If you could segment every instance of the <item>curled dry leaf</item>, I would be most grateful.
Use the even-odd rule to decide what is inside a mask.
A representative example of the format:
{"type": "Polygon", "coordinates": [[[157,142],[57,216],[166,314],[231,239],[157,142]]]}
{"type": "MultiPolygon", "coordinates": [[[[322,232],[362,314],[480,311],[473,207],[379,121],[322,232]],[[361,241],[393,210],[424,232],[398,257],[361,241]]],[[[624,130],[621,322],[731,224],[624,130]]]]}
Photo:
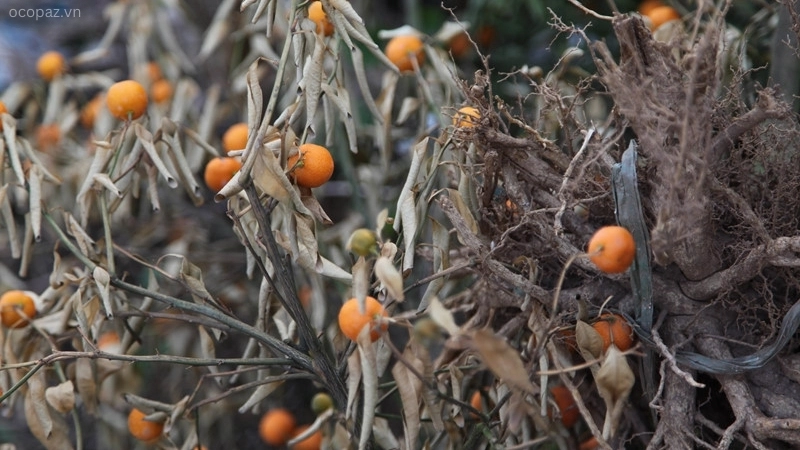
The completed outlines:
{"type": "Polygon", "coordinates": [[[590,325],[582,320],[578,320],[576,324],[575,335],[578,348],[585,360],[589,361],[600,358],[603,350],[603,340],[599,333],[590,325]]]}
{"type": "Polygon", "coordinates": [[[110,276],[108,272],[100,266],[96,266],[93,271],[92,277],[97,287],[103,302],[103,305],[106,311],[106,315],[109,319],[113,317],[113,310],[111,301],[110,284],[110,276]]]}
{"type": "Polygon", "coordinates": [[[399,271],[395,268],[390,259],[383,257],[379,257],[376,261],[374,270],[376,276],[391,297],[401,302],[404,300],[403,283],[403,278],[399,271]]]}
{"type": "Polygon", "coordinates": [[[140,143],[149,157],[151,162],[166,181],[170,188],[174,188],[178,186],[178,182],[168,169],[155,146],[153,142],[153,135],[138,122],[132,125],[138,139],[137,143],[140,143]]]}
{"type": "Polygon", "coordinates": [[[60,384],[47,388],[45,392],[45,397],[49,405],[60,413],[66,413],[72,410],[75,405],[75,396],[73,383],[70,379],[60,384]]]}
{"type": "Polygon", "coordinates": [[[363,311],[365,307],[365,301],[370,285],[370,266],[364,257],[360,256],[354,264],[352,268],[353,283],[352,284],[352,296],[358,299],[360,309],[363,311]]]}
{"type": "Polygon", "coordinates": [[[607,410],[603,431],[603,438],[608,439],[614,436],[620,420],[624,407],[635,381],[635,377],[625,357],[613,343],[608,349],[602,364],[595,374],[595,380],[598,391],[605,402],[607,410]]]}
{"type": "MultiPolygon", "coordinates": [[[[376,443],[380,448],[387,449],[396,449],[400,448],[399,442],[393,432],[387,419],[382,417],[379,417],[375,419],[373,426],[373,435],[376,443]]],[[[411,446],[406,448],[412,448],[411,446]]]]}
{"type": "Polygon", "coordinates": [[[403,238],[406,244],[402,267],[403,273],[406,273],[413,268],[414,262],[414,250],[416,239],[416,235],[419,221],[415,196],[414,189],[425,156],[429,138],[427,137],[414,146],[412,160],[406,180],[397,202],[397,216],[395,217],[394,230],[399,233],[401,226],[403,233],[403,238]]]}
{"type": "Polygon", "coordinates": [[[376,355],[370,332],[369,327],[363,327],[357,338],[358,350],[357,354],[360,355],[360,362],[362,371],[363,389],[363,407],[361,421],[361,434],[359,438],[359,450],[363,450],[367,448],[372,430],[378,403],[378,379],[376,355]]]}
{"type": "Polygon", "coordinates": [[[57,413],[48,406],[45,390],[44,372],[40,371],[28,380],[28,391],[25,397],[24,411],[26,421],[31,432],[47,450],[71,450],[73,447],[70,441],[66,422],[63,416],[57,413]]]}
{"type": "Polygon", "coordinates": [[[434,296],[431,299],[427,311],[432,320],[452,336],[456,336],[460,334],[460,329],[456,323],[451,312],[440,302],[438,298],[434,296]]]}
{"type": "Polygon", "coordinates": [[[347,399],[347,404],[345,412],[348,419],[355,416],[355,406],[357,405],[358,391],[362,375],[361,359],[358,351],[354,351],[347,359],[348,372],[347,383],[348,392],[347,399]]]}
{"type": "Polygon", "coordinates": [[[519,352],[513,348],[503,339],[490,330],[486,329],[481,329],[474,332],[472,338],[472,347],[477,351],[485,365],[499,378],[510,386],[529,394],[536,394],[539,390],[531,383],[526,369],[521,359],[519,352]]]}
{"type": "Polygon", "coordinates": [[[463,22],[445,21],[437,32],[433,35],[433,39],[440,43],[445,44],[449,43],[453,38],[467,31],[470,26],[470,22],[463,22]]]}
{"type": "Polygon", "coordinates": [[[75,361],[75,380],[78,393],[81,397],[83,405],[90,414],[94,414],[97,406],[97,385],[95,379],[94,368],[91,360],[82,358],[75,361]]]}
{"type": "Polygon", "coordinates": [[[479,234],[479,230],[477,222],[473,213],[470,209],[459,191],[451,189],[447,189],[448,194],[458,212],[461,216],[471,232],[475,234],[479,234]]]}
{"type": "Polygon", "coordinates": [[[410,364],[413,367],[419,372],[424,371],[424,365],[423,361],[416,357],[409,344],[404,351],[403,356],[404,363],[400,361],[396,362],[391,371],[393,377],[397,385],[403,408],[403,423],[406,448],[414,448],[418,437],[420,426],[420,415],[419,411],[421,398],[418,394],[423,388],[421,380],[409,370],[405,363],[410,364]]]}
{"type": "Polygon", "coordinates": [[[276,390],[276,389],[282,385],[282,382],[271,382],[273,383],[263,384],[257,387],[248,399],[238,410],[239,414],[243,414],[253,409],[276,390]]]}
{"type": "MultiPolygon", "coordinates": [[[[431,218],[430,220],[432,236],[433,250],[433,272],[438,273],[450,267],[449,257],[450,239],[449,231],[437,221],[431,218]]],[[[428,306],[431,299],[437,295],[445,283],[446,277],[436,277],[426,288],[417,310],[419,312],[424,311],[428,306]]]]}

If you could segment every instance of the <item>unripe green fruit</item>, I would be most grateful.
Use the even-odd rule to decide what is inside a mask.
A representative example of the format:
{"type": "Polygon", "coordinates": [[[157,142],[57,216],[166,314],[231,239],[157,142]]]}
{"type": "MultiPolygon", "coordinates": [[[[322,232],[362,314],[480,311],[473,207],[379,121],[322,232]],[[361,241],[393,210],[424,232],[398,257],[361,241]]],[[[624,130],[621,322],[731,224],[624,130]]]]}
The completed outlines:
{"type": "Polygon", "coordinates": [[[348,250],[357,255],[366,257],[372,255],[378,255],[378,250],[377,241],[375,233],[371,230],[365,228],[361,228],[354,231],[351,235],[346,246],[348,250]]]}
{"type": "Polygon", "coordinates": [[[318,415],[324,412],[333,407],[333,403],[332,399],[330,395],[324,392],[318,392],[312,399],[311,404],[311,408],[314,413],[318,415]]]}

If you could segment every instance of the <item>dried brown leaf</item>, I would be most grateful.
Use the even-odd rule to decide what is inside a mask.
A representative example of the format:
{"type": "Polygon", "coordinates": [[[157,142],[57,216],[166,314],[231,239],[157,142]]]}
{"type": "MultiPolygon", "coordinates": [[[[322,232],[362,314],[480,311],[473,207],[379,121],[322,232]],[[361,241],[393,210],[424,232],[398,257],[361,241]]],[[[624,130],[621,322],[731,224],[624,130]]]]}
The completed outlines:
{"type": "Polygon", "coordinates": [[[455,206],[458,212],[462,217],[472,233],[478,234],[479,230],[477,222],[473,213],[470,209],[459,191],[451,189],[447,189],[448,195],[455,206]]]}
{"type": "Polygon", "coordinates": [[[427,312],[433,321],[452,336],[456,336],[460,334],[460,329],[456,323],[452,313],[440,302],[438,298],[434,296],[431,298],[430,303],[427,309],[427,312]]]}
{"type": "Polygon", "coordinates": [[[347,404],[345,412],[346,414],[346,418],[354,417],[356,415],[354,409],[357,404],[358,392],[362,375],[361,359],[358,351],[354,351],[347,359],[348,371],[347,385],[348,389],[347,404]]]}
{"type": "Polygon", "coordinates": [[[578,348],[580,352],[586,361],[589,361],[600,358],[603,350],[603,341],[601,336],[593,327],[583,320],[578,320],[576,324],[575,335],[578,348]]]}
{"type": "Polygon", "coordinates": [[[378,402],[378,378],[375,348],[371,339],[371,333],[369,327],[364,326],[360,332],[357,339],[358,351],[362,373],[363,391],[363,407],[361,419],[362,428],[359,440],[359,450],[364,450],[368,445],[372,429],[378,402]]]}
{"type": "Polygon", "coordinates": [[[282,382],[271,382],[273,383],[263,384],[257,387],[248,399],[238,410],[241,415],[249,411],[259,404],[273,393],[276,389],[282,385],[282,382]]]}
{"type": "Polygon", "coordinates": [[[45,397],[49,405],[62,414],[71,411],[75,405],[75,394],[73,384],[71,380],[68,380],[56,386],[48,387],[45,391],[45,397]]]}
{"type": "Polygon", "coordinates": [[[371,268],[364,256],[360,256],[353,265],[352,270],[353,281],[352,286],[352,291],[351,295],[357,299],[360,305],[360,309],[363,311],[365,307],[365,301],[370,285],[370,278],[371,268]]]}
{"type": "Polygon", "coordinates": [[[635,382],[635,376],[625,357],[613,343],[608,349],[602,364],[595,374],[595,382],[599,393],[606,404],[606,417],[603,430],[603,438],[607,440],[614,436],[622,414],[624,406],[635,382]]]}
{"type": "Polygon", "coordinates": [[[513,348],[503,339],[490,330],[486,329],[481,329],[473,332],[472,346],[477,351],[485,365],[499,378],[512,387],[523,391],[529,394],[534,394],[539,392],[531,382],[520,356],[519,351],[513,348]]]}
{"type": "MultiPolygon", "coordinates": [[[[397,361],[391,372],[396,383],[403,407],[403,423],[406,448],[410,449],[415,448],[420,426],[420,416],[419,411],[421,398],[418,394],[422,388],[422,381],[411,372],[403,362],[397,361]]],[[[413,367],[418,371],[422,372],[424,364],[420,359],[416,357],[410,346],[404,350],[403,357],[403,361],[413,367]]]]}
{"type": "Polygon", "coordinates": [[[389,258],[380,256],[375,263],[374,271],[376,276],[386,290],[390,297],[395,299],[400,302],[404,301],[403,282],[403,278],[400,272],[394,266],[389,258]]]}
{"type": "Polygon", "coordinates": [[[93,270],[92,277],[103,301],[103,305],[105,309],[107,318],[113,318],[113,312],[114,312],[111,300],[110,283],[110,277],[109,272],[97,265],[93,270]]]}

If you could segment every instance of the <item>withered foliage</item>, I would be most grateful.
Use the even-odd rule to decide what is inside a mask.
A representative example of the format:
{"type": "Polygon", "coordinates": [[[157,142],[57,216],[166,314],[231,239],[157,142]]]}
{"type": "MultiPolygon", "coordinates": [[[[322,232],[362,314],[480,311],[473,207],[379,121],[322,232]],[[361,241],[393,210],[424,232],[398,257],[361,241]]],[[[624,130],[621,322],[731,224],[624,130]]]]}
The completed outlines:
{"type": "MultiPolygon", "coordinates": [[[[345,0],[321,0],[336,33],[317,36],[301,1],[223,1],[199,48],[199,60],[213,59],[220,49],[235,42],[250,52],[232,67],[228,85],[203,88],[190,77],[195,60],[181,52],[156,2],[109,7],[112,22],[148,31],[132,42],[131,66],[145,67],[145,40],[154,46],[177,92],[169,108],[152,105],[144,119],[123,125],[102,114],[93,127],[92,154],[83,152],[84,136],[74,131],[78,112],[66,95],[86,85],[100,91],[112,82],[107,75],[88,72],[55,80],[43,100],[23,82],[12,89],[0,147],[0,207],[4,240],[24,279],[45,244],[53,266],[44,292],[34,292],[40,312],[30,327],[1,334],[0,385],[10,414],[20,410],[33,436],[48,448],[72,448],[70,414],[139,409],[165,425],[162,447],[188,449],[207,438],[200,424],[207,418],[233,441],[240,417],[254,422],[265,409],[289,405],[330,448],[525,448],[543,444],[569,450],[593,436],[602,448],[793,448],[800,445],[800,378],[790,339],[800,323],[800,232],[800,127],[776,88],[755,86],[739,45],[715,7],[652,33],[638,15],[593,16],[611,21],[620,51],[553,16],[552,26],[585,44],[567,50],[550,73],[526,66],[510,74],[494,74],[484,56],[484,69],[465,76],[442,47],[467,24],[449,23],[432,39],[409,27],[378,33],[379,39],[410,33],[424,38],[425,61],[403,75],[385,58],[353,5],[345,0]],[[595,230],[622,220],[619,172],[634,175],[643,217],[634,226],[641,253],[633,270],[621,275],[602,274],[583,251],[595,230]],[[233,153],[243,167],[220,191],[204,196],[198,176],[208,158],[219,154],[212,128],[237,110],[250,129],[246,148],[233,153]],[[287,160],[303,141],[325,143],[334,153],[338,170],[347,176],[315,191],[295,185],[287,160]],[[389,311],[350,341],[339,330],[337,308],[346,299],[376,297],[389,311]],[[607,345],[594,323],[609,309],[631,324],[641,343],[631,350],[607,345]],[[199,367],[190,387],[178,393],[148,389],[126,361],[161,370],[156,378],[182,381],[185,365],[199,367]],[[57,122],[66,138],[51,155],[43,152],[22,127],[25,121],[57,122]],[[356,227],[375,238],[358,256],[349,253],[348,237],[356,227]],[[330,395],[333,406],[313,417],[305,398],[320,390],[330,395]],[[230,32],[237,4],[253,26],[230,32]],[[465,105],[478,110],[467,122],[456,112],[465,105]],[[112,348],[100,344],[107,331],[119,333],[112,348]],[[381,71],[366,66],[364,51],[381,64],[381,71]],[[336,194],[354,204],[338,211],[336,194]],[[655,309],[656,322],[643,319],[646,307],[655,309]],[[224,209],[201,206],[213,197],[224,209]]],[[[97,426],[123,447],[127,436],[103,421],[97,426]]],[[[105,47],[74,57],[73,64],[95,60],[105,47]]]]}

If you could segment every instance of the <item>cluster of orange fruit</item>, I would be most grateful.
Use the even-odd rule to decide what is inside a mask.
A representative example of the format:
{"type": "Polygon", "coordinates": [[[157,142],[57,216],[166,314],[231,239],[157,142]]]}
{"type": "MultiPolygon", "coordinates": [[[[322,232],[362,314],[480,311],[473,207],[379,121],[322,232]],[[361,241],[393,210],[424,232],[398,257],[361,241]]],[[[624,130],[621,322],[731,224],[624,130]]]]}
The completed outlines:
{"type": "MultiPolygon", "coordinates": [[[[402,72],[413,72],[415,66],[420,67],[425,60],[424,47],[422,40],[417,35],[399,35],[389,40],[384,51],[388,59],[402,72]]],[[[332,35],[334,31],[334,26],[330,21],[320,1],[312,1],[308,8],[308,18],[316,24],[316,33],[328,36],[332,35]]]]}
{"type": "MultiPolygon", "coordinates": [[[[104,100],[111,115],[122,121],[134,120],[142,116],[147,109],[148,101],[148,94],[144,87],[139,82],[132,80],[123,80],[113,85],[105,92],[97,95],[83,106],[80,115],[80,122],[83,128],[91,129],[104,100]]],[[[54,81],[66,73],[69,67],[64,56],[56,51],[48,51],[40,56],[36,65],[37,72],[42,79],[49,83],[54,81]]],[[[166,104],[173,96],[173,86],[168,80],[164,79],[157,64],[151,61],[146,69],[150,79],[150,90],[149,99],[158,104],[166,104]]],[[[56,147],[61,139],[61,130],[59,125],[54,123],[41,124],[36,131],[36,138],[37,148],[46,152],[56,147]]],[[[8,112],[6,106],[0,102],[0,113],[8,112]]]]}
{"type": "MultiPolygon", "coordinates": [[[[330,152],[326,147],[309,143],[299,145],[298,152],[287,159],[287,166],[290,176],[299,187],[314,188],[321,186],[331,179],[334,169],[334,161],[330,152]]],[[[205,183],[212,191],[217,192],[225,186],[242,167],[239,157],[223,156],[212,159],[207,163],[204,174],[205,183]]],[[[224,150],[226,154],[236,150],[241,150],[246,147],[249,136],[249,130],[246,123],[238,123],[233,125],[224,133],[222,141],[224,150]]]]}
{"type": "MultiPolygon", "coordinates": [[[[282,408],[275,408],[266,412],[262,417],[259,423],[259,434],[262,440],[266,443],[273,446],[278,447],[285,445],[288,441],[305,432],[309,427],[309,425],[297,425],[295,417],[288,409],[282,408]]],[[[296,443],[292,448],[295,450],[319,450],[322,443],[322,432],[318,430],[306,438],[296,443]]]]}

